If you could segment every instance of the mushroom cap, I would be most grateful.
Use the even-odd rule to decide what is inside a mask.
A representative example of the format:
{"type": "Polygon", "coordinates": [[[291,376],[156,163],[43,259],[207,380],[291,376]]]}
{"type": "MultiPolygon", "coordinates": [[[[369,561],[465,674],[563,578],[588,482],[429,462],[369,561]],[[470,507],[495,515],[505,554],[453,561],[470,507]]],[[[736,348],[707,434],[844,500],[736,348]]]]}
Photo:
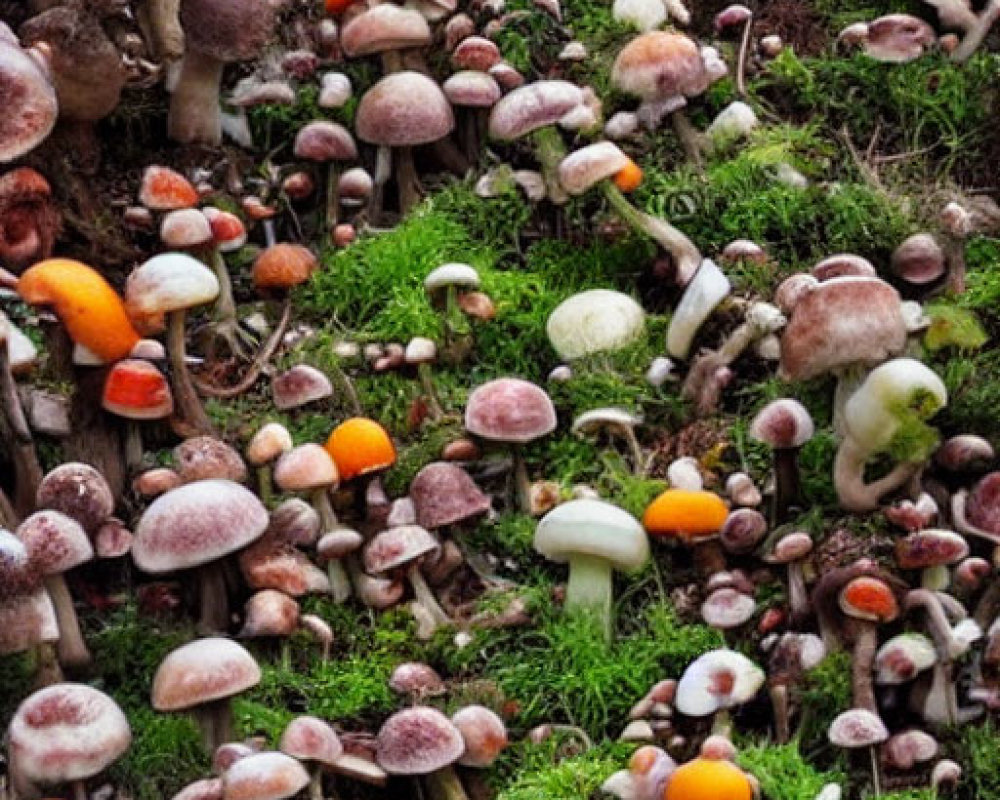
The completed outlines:
{"type": "Polygon", "coordinates": [[[294,409],[333,395],[333,387],[328,377],[321,371],[307,364],[299,364],[272,378],[272,396],[276,407],[281,410],[294,409]]]}
{"type": "MultiPolygon", "coordinates": [[[[23,652],[43,642],[57,642],[61,635],[53,605],[48,593],[43,587],[29,588],[22,585],[19,589],[23,592],[0,598],[0,655],[23,652]]],[[[12,534],[0,530],[0,564],[5,556],[3,539],[7,537],[14,538],[12,534]]],[[[5,595],[13,588],[8,582],[0,592],[0,596],[5,595]]],[[[31,578],[37,585],[37,577],[31,578]]]]}
{"type": "Polygon", "coordinates": [[[914,679],[918,673],[930,668],[938,661],[938,655],[934,644],[925,634],[908,632],[893,637],[885,642],[878,650],[875,661],[876,683],[880,685],[889,685],[900,684],[914,679]]]}
{"type": "Polygon", "coordinates": [[[46,474],[39,486],[36,496],[36,507],[56,510],[76,520],[88,531],[94,530],[114,512],[114,497],[106,480],[93,466],[78,462],[68,462],[57,467],[46,474]]]}
{"type": "Polygon", "coordinates": [[[756,610],[756,604],[754,598],[732,587],[723,587],[711,593],[701,605],[701,616],[704,622],[711,627],[723,630],[739,627],[751,619],[756,610]]]}
{"type": "Polygon", "coordinates": [[[601,181],[613,176],[629,165],[630,159],[618,146],[609,141],[600,141],[583,147],[574,151],[561,160],[558,170],[559,183],[569,194],[574,196],[582,194],[601,181]]]}
{"type": "Polygon", "coordinates": [[[444,264],[431,271],[424,280],[425,289],[429,292],[433,292],[451,286],[466,288],[478,288],[480,284],[480,278],[478,272],[472,267],[466,264],[453,262],[444,264]]]}
{"type": "Polygon", "coordinates": [[[223,783],[221,778],[209,778],[197,780],[187,785],[172,797],[171,800],[223,800],[223,783]]]}
{"type": "Polygon", "coordinates": [[[731,292],[732,286],[727,277],[711,259],[703,259],[690,279],[669,323],[666,338],[667,353],[674,358],[686,358],[699,329],[715,307],[731,292]]]}
{"type": "Polygon", "coordinates": [[[918,233],[907,238],[892,252],[890,267],[893,273],[909,283],[916,285],[922,285],[933,282],[942,276],[946,269],[945,255],[932,235],[925,233],[918,233]]]}
{"type": "Polygon", "coordinates": [[[270,422],[262,426],[253,437],[247,447],[246,455],[249,462],[255,466],[261,466],[274,460],[284,453],[290,451],[293,447],[293,441],[289,432],[285,426],[277,422],[270,422]]]}
{"type": "Polygon", "coordinates": [[[813,550],[813,540],[808,533],[801,531],[794,531],[781,536],[774,543],[773,549],[762,559],[768,563],[787,564],[802,559],[813,550]]]}
{"type": "Polygon", "coordinates": [[[498,46],[490,39],[483,36],[472,35],[463,39],[455,48],[451,57],[452,65],[461,70],[472,70],[485,72],[498,63],[502,61],[502,55],[498,46]]]}
{"type": "Polygon", "coordinates": [[[975,484],[967,496],[965,502],[965,515],[969,523],[978,528],[991,534],[1000,535],[1000,472],[993,472],[988,474],[975,484]]]}
{"type": "Polygon", "coordinates": [[[282,735],[279,746],[280,750],[286,754],[302,761],[314,761],[331,766],[344,751],[342,743],[334,730],[328,723],[314,716],[303,715],[295,718],[289,723],[282,735]]]}
{"type": "Polygon", "coordinates": [[[840,277],[878,277],[875,268],[869,260],[859,255],[848,253],[839,253],[827,257],[815,264],[810,272],[811,276],[821,282],[840,277]]]}
{"type": "Polygon", "coordinates": [[[571,426],[571,432],[579,434],[590,434],[598,432],[602,427],[633,428],[643,422],[640,418],[621,409],[608,407],[589,410],[579,415],[573,422],[571,426]]]}
{"type": "Polygon", "coordinates": [[[218,250],[223,253],[235,252],[244,246],[247,240],[246,228],[242,220],[236,214],[221,210],[213,206],[208,206],[202,209],[202,213],[209,222],[213,241],[218,250]]]}
{"type": "Polygon", "coordinates": [[[307,443],[282,454],[274,468],[274,481],[284,491],[305,491],[335,486],[339,483],[339,476],[336,464],[327,451],[320,445],[313,443],[307,443]]]}
{"type": "Polygon", "coordinates": [[[17,291],[26,303],[52,305],[73,341],[82,345],[106,361],[114,361],[126,357],[140,338],[129,318],[122,300],[100,273],[83,263],[68,259],[57,258],[44,260],[32,266],[19,277],[17,291]]]}
{"type": "Polygon", "coordinates": [[[92,559],[95,555],[90,541],[81,525],[75,520],[57,511],[51,510],[45,510],[34,513],[24,520],[17,529],[16,534],[24,544],[32,564],[44,576],[61,574],[92,559]]]}
{"type": "Polygon", "coordinates": [[[409,494],[415,508],[417,523],[424,528],[431,530],[464,521],[487,513],[491,507],[490,498],[482,492],[465,470],[455,464],[447,462],[433,462],[420,470],[411,483],[409,494]]]}
{"type": "Polygon", "coordinates": [[[291,636],[298,627],[300,616],[300,608],[298,603],[284,592],[273,589],[262,589],[251,596],[245,604],[244,625],[239,634],[240,638],[253,638],[275,636],[291,636]]]}
{"type": "Polygon", "coordinates": [[[753,698],[765,681],[765,673],[751,661],[740,653],[726,649],[716,649],[700,656],[688,666],[677,685],[675,704],[678,710],[685,715],[698,717],[712,714],[719,710],[742,704],[753,698]]]}
{"type": "Polygon", "coordinates": [[[337,465],[341,477],[344,481],[387,469],[396,462],[396,450],[391,438],[385,428],[376,421],[362,417],[354,417],[343,422],[332,431],[325,445],[325,449],[337,465]]]}
{"type": "Polygon", "coordinates": [[[6,342],[7,354],[12,372],[16,375],[31,370],[38,358],[38,350],[29,337],[9,320],[6,314],[0,311],[0,343],[6,342]]]}
{"type": "Polygon", "coordinates": [[[743,554],[748,553],[756,547],[764,537],[768,529],[768,523],[763,514],[752,508],[737,508],[729,513],[719,533],[720,542],[726,551],[735,554],[743,554]]]}
{"type": "Polygon", "coordinates": [[[934,462],[948,471],[958,473],[982,469],[995,458],[995,453],[991,443],[982,437],[972,434],[961,434],[948,438],[938,449],[934,455],[934,462]]]}
{"type": "Polygon", "coordinates": [[[882,748],[883,756],[892,768],[904,770],[912,769],[915,764],[930,761],[938,754],[939,748],[937,740],[926,732],[916,729],[911,729],[892,735],[882,748]]]}
{"type": "Polygon", "coordinates": [[[643,517],[643,525],[650,535],[661,537],[674,537],[690,542],[716,536],[726,521],[729,511],[723,499],[714,493],[704,490],[666,489],[647,508],[643,517]]]}
{"type": "Polygon", "coordinates": [[[495,79],[487,73],[476,70],[463,70],[450,75],[441,86],[450,103],[456,106],[479,108],[485,108],[493,106],[500,98],[502,94],[501,90],[495,79]]]}
{"type": "Polygon", "coordinates": [[[309,249],[301,245],[286,243],[278,243],[267,248],[258,255],[253,266],[253,280],[256,290],[286,290],[307,281],[318,266],[318,259],[309,249]]]}
{"type": "Polygon", "coordinates": [[[579,499],[562,503],[546,514],[537,525],[534,538],[534,548],[548,559],[559,562],[571,561],[575,556],[589,556],[608,560],[618,570],[636,570],[645,564],[649,556],[649,541],[641,525],[631,514],[609,503],[592,499],[579,499]]]}
{"type": "Polygon", "coordinates": [[[878,61],[892,63],[903,63],[919,57],[924,53],[926,47],[933,45],[937,39],[934,29],[925,21],[908,14],[890,14],[877,18],[868,24],[864,48],[865,54],[878,61]]]}
{"type": "Polygon", "coordinates": [[[424,696],[439,695],[445,693],[445,685],[439,674],[432,667],[420,662],[407,662],[397,666],[393,671],[389,679],[389,685],[392,690],[400,694],[411,695],[419,697],[424,696]]]}
{"type": "Polygon", "coordinates": [[[173,711],[186,709],[232,696],[256,685],[261,679],[260,669],[252,655],[239,643],[222,637],[210,637],[193,641],[170,652],[159,665],[153,679],[151,702],[157,711],[173,711]]]}
{"type": "Polygon", "coordinates": [[[216,299],[220,290],[218,280],[214,273],[200,261],[184,253],[164,253],[153,257],[132,271],[127,280],[126,289],[126,302],[131,315],[141,317],[187,309],[206,304],[216,299]]]}
{"type": "Polygon", "coordinates": [[[645,330],[645,311],[633,298],[620,292],[604,289],[594,289],[575,294],[560,303],[550,314],[546,324],[546,333],[551,344],[561,358],[569,360],[601,352],[620,350],[641,337],[645,330]]]}
{"type": "Polygon", "coordinates": [[[19,46],[17,39],[4,23],[0,21],[0,34],[11,34],[0,36],[0,107],[5,111],[0,117],[0,163],[7,163],[25,155],[46,139],[54,127],[58,117],[58,103],[56,93],[50,79],[31,56],[19,46]]]}
{"type": "Polygon", "coordinates": [[[482,438],[495,441],[516,444],[528,443],[553,431],[557,423],[556,413],[551,400],[545,390],[530,382],[515,378],[499,378],[478,386],[468,397],[465,412],[465,427],[471,433],[482,438]]]}
{"type": "Polygon", "coordinates": [[[773,449],[801,448],[814,435],[815,429],[813,420],[807,409],[799,402],[792,398],[780,398],[769,403],[757,412],[752,422],[750,432],[753,438],[768,445],[773,449]]]}
{"type": "Polygon", "coordinates": [[[924,569],[930,567],[955,564],[969,555],[969,547],[964,537],[952,531],[937,529],[922,529],[896,541],[895,554],[897,565],[903,569],[924,569]]]}
{"type": "Polygon", "coordinates": [[[224,62],[248,60],[256,57],[273,34],[279,3],[259,0],[185,0],[181,4],[180,19],[185,35],[185,43],[188,48],[224,62]]]}
{"type": "Polygon", "coordinates": [[[440,545],[433,535],[425,529],[416,525],[405,525],[385,530],[373,537],[365,549],[364,556],[365,570],[370,573],[376,574],[407,566],[416,560],[439,550],[440,545]]]}
{"type": "Polygon", "coordinates": [[[89,686],[73,683],[59,683],[39,690],[23,701],[13,716],[8,733],[12,760],[16,762],[19,773],[32,782],[42,784],[56,784],[84,780],[102,771],[126,751],[131,743],[131,733],[127,719],[113,699],[89,686]]]}
{"type": "Polygon", "coordinates": [[[224,791],[224,800],[280,800],[294,796],[309,784],[310,776],[300,762],[290,756],[280,752],[264,752],[252,754],[238,760],[230,766],[222,776],[224,791]]]}
{"type": "Polygon", "coordinates": [[[102,407],[107,411],[123,418],[135,420],[152,420],[165,418],[171,415],[174,408],[173,397],[168,381],[156,366],[145,360],[129,358],[116,362],[108,373],[104,384],[102,396],[102,407]]]}
{"type": "Polygon", "coordinates": [[[140,203],[150,210],[167,211],[184,208],[190,208],[198,204],[200,198],[196,189],[183,175],[167,167],[151,165],[144,170],[138,197],[140,203]]]}
{"type": "Polygon", "coordinates": [[[354,17],[344,25],[341,32],[340,43],[345,55],[354,57],[414,47],[422,47],[431,43],[432,36],[427,20],[417,11],[397,6],[391,3],[385,3],[370,8],[354,17]]]}
{"type": "MultiPolygon", "coordinates": [[[[293,152],[296,157],[323,163],[331,161],[353,160],[357,158],[357,148],[351,133],[340,124],[325,120],[319,120],[308,123],[299,130],[295,138],[293,152]]],[[[389,4],[377,6],[370,13],[380,8],[397,8],[389,4]]]]}
{"type": "Polygon", "coordinates": [[[356,111],[356,132],[358,137],[367,143],[392,147],[405,147],[433,142],[446,136],[453,130],[455,123],[451,105],[436,82],[422,73],[411,71],[391,73],[380,80],[363,95],[356,111]]]}
{"type": "Polygon", "coordinates": [[[452,715],[451,721],[460,732],[464,742],[465,750],[459,761],[462,766],[480,768],[490,767],[508,743],[508,737],[506,727],[502,719],[492,710],[481,705],[470,705],[460,709],[452,715]]]}
{"type": "Polygon", "coordinates": [[[160,232],[161,241],[170,249],[192,249],[206,245],[214,239],[211,225],[207,217],[199,209],[191,208],[184,208],[167,212],[161,221],[160,232]]]}
{"type": "Polygon", "coordinates": [[[185,484],[156,498],[146,510],[135,529],[132,551],[133,560],[141,570],[154,574],[193,567],[213,561],[248,545],[263,534],[268,524],[268,512],[254,494],[235,482],[224,480],[204,480],[185,484]]]}
{"type": "Polygon", "coordinates": [[[638,96],[646,101],[656,101],[678,96],[693,97],[705,91],[710,83],[698,45],[686,35],[664,31],[650,31],[636,37],[621,50],[615,60],[611,76],[613,85],[621,91],[638,96]]]}
{"type": "Polygon", "coordinates": [[[384,723],[378,734],[376,743],[378,764],[388,773],[398,775],[419,775],[434,772],[453,763],[462,756],[465,746],[461,733],[445,715],[433,708],[417,706],[393,714],[384,723]]]}
{"type": "Polygon", "coordinates": [[[174,468],[184,483],[191,483],[202,480],[217,479],[239,482],[246,480],[247,470],[242,458],[237,451],[224,442],[212,436],[203,435],[186,439],[173,449],[174,468]]]}
{"type": "Polygon", "coordinates": [[[859,576],[847,583],[841,590],[839,597],[839,604],[842,611],[850,617],[881,623],[893,621],[899,615],[899,606],[893,591],[885,581],[873,576],[859,576]]]}
{"type": "Polygon", "coordinates": [[[494,105],[489,118],[489,138],[504,141],[514,141],[540,128],[557,123],[568,114],[584,104],[585,98],[583,90],[574,84],[564,80],[544,80],[530,83],[513,90],[494,105]]]}
{"type": "Polygon", "coordinates": [[[841,713],[833,720],[828,731],[828,738],[833,745],[848,749],[867,747],[886,741],[889,735],[888,731],[878,715],[866,709],[856,708],[841,713]]]}
{"type": "Polygon", "coordinates": [[[663,800],[752,800],[754,794],[752,785],[746,773],[730,761],[699,757],[677,767],[667,783],[663,800]]]}
{"type": "Polygon", "coordinates": [[[901,351],[906,344],[906,326],[903,318],[899,294],[892,286],[876,278],[844,277],[824,281],[800,298],[792,310],[790,319],[781,337],[781,372],[790,379],[803,380],[853,365],[872,366],[901,351]]]}

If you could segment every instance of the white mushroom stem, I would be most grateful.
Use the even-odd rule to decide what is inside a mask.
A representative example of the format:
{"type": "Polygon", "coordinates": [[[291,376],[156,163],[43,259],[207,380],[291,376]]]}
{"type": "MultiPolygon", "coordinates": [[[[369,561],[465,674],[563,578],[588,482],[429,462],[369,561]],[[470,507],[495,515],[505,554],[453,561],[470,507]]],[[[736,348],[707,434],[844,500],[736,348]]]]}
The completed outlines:
{"type": "MultiPolygon", "coordinates": [[[[330,583],[330,592],[335,602],[344,603],[349,599],[352,593],[351,581],[341,559],[331,558],[327,564],[327,571],[330,583]]],[[[321,535],[342,527],[331,504],[327,487],[323,487],[313,490],[313,505],[319,515],[321,535]]]]}
{"type": "Polygon", "coordinates": [[[519,509],[524,513],[530,515],[531,511],[531,499],[530,482],[525,461],[523,455],[521,447],[517,445],[512,445],[512,452],[516,495],[519,509]]]}
{"type": "Polygon", "coordinates": [[[340,170],[336,161],[332,160],[327,166],[326,207],[325,221],[326,229],[325,234],[328,240],[332,235],[339,219],[339,186],[340,170]]]}
{"type": "Polygon", "coordinates": [[[686,235],[665,220],[645,213],[635,208],[611,181],[604,181],[602,185],[606,197],[611,205],[622,219],[635,230],[651,238],[670,255],[674,262],[675,271],[681,285],[685,284],[698,269],[702,261],[700,252],[686,235]]]}
{"type": "Polygon", "coordinates": [[[427,775],[424,779],[427,790],[427,796],[436,800],[468,800],[468,797],[453,767],[449,766],[427,775]]]}
{"type": "Polygon", "coordinates": [[[904,606],[908,611],[918,607],[925,611],[928,626],[938,654],[938,660],[935,664],[931,687],[925,705],[936,708],[943,713],[947,724],[956,724],[959,719],[957,694],[953,678],[953,659],[967,649],[955,640],[950,623],[940,600],[935,593],[924,589],[918,589],[909,591],[905,598],[904,606]]]}
{"type": "Polygon", "coordinates": [[[217,145],[221,143],[222,133],[221,111],[219,101],[219,95],[224,63],[210,56],[188,49],[183,58],[179,79],[172,96],[168,118],[168,134],[171,139],[182,144],[200,143],[217,145]]]}
{"type": "Polygon", "coordinates": [[[551,126],[546,126],[537,130],[533,134],[534,147],[535,155],[539,163],[546,188],[548,199],[558,205],[568,202],[568,196],[559,179],[559,166],[566,155],[565,145],[559,133],[551,126]]]}
{"type": "Polygon", "coordinates": [[[182,420],[200,434],[214,435],[213,427],[197,395],[196,389],[186,365],[186,351],[185,310],[181,309],[168,313],[167,347],[170,357],[175,400],[182,420]]]}
{"type": "Polygon", "coordinates": [[[246,355],[243,347],[238,338],[240,331],[237,316],[237,310],[233,292],[231,278],[223,255],[217,247],[213,247],[209,256],[210,265],[219,282],[220,291],[215,303],[214,314],[216,320],[213,328],[215,333],[224,340],[229,347],[232,354],[245,359],[246,355]]]}
{"type": "Polygon", "coordinates": [[[801,620],[807,617],[810,609],[808,596],[803,573],[801,561],[791,561],[787,566],[789,590],[789,603],[792,619],[801,620]]]}
{"type": "Polygon", "coordinates": [[[583,554],[574,554],[569,557],[569,575],[564,606],[568,610],[578,610],[593,613],[600,622],[606,637],[610,641],[612,630],[611,616],[613,583],[613,572],[611,563],[607,559],[583,554]]]}
{"type": "Polygon", "coordinates": [[[788,686],[783,682],[769,685],[769,694],[773,710],[775,725],[775,735],[778,744],[786,744],[790,738],[790,719],[791,715],[788,686]]]}
{"type": "Polygon", "coordinates": [[[57,651],[60,664],[67,668],[81,668],[91,664],[92,658],[82,635],[72,599],[63,575],[58,574],[46,577],[45,586],[52,601],[56,616],[59,630],[59,639],[57,651]]]}
{"type": "Polygon", "coordinates": [[[1000,16],[1000,0],[990,0],[989,4],[981,11],[974,26],[968,30],[961,43],[952,54],[952,60],[958,63],[968,60],[985,39],[991,28],[1000,16]]]}
{"type": "Polygon", "coordinates": [[[867,484],[864,477],[865,464],[872,453],[850,437],[846,437],[841,443],[838,449],[834,465],[834,482],[840,504],[845,510],[857,512],[876,510],[883,496],[901,487],[915,475],[922,466],[918,463],[904,462],[894,467],[886,476],[867,484]]]}
{"type": "Polygon", "coordinates": [[[419,563],[414,563],[407,570],[407,575],[414,593],[415,603],[426,613],[430,628],[428,632],[432,635],[438,627],[452,625],[453,621],[441,607],[432,591],[427,584],[421,572],[419,563]]]}
{"type": "Polygon", "coordinates": [[[745,21],[742,34],[737,57],[736,86],[738,94],[742,97],[747,97],[745,73],[753,18],[751,14],[745,21]]]}
{"type": "Polygon", "coordinates": [[[147,0],[145,4],[156,53],[163,60],[173,60],[183,57],[185,48],[185,36],[179,20],[180,0],[147,0]]]}

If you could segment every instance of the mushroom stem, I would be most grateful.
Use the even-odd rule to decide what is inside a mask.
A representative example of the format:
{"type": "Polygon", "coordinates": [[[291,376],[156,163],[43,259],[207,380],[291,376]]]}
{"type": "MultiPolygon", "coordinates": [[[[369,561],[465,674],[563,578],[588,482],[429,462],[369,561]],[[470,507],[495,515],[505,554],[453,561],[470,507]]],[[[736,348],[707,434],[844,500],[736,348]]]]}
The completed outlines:
{"type": "Polygon", "coordinates": [[[686,156],[700,171],[702,167],[702,155],[703,145],[701,133],[692,125],[683,108],[672,111],[671,120],[675,133],[680,141],[686,156]]]}
{"type": "Polygon", "coordinates": [[[233,293],[231,278],[222,253],[218,248],[213,248],[209,258],[210,265],[218,280],[220,289],[215,305],[214,312],[217,322],[217,330],[224,336],[231,336],[237,327],[237,311],[233,293]]]}
{"type": "Polygon", "coordinates": [[[346,396],[353,412],[355,416],[363,416],[363,410],[355,387],[351,379],[335,361],[330,365],[330,370],[340,385],[346,396]]]}
{"type": "Polygon", "coordinates": [[[877,715],[878,711],[874,693],[872,675],[878,642],[876,626],[872,622],[861,621],[856,637],[852,655],[852,683],[854,703],[854,708],[863,708],[877,715]]]}
{"type": "Polygon", "coordinates": [[[419,564],[412,564],[407,571],[407,576],[413,589],[415,602],[426,611],[429,619],[433,621],[433,627],[452,625],[453,621],[441,607],[433,593],[428,586],[420,570],[419,564]]]}
{"type": "Polygon", "coordinates": [[[204,635],[216,634],[225,632],[229,625],[229,605],[224,573],[218,562],[211,562],[198,567],[200,615],[197,629],[204,635]]]}
{"type": "Polygon", "coordinates": [[[85,781],[83,780],[74,780],[71,784],[73,796],[74,800],[88,800],[85,781]]]}
{"type": "Polygon", "coordinates": [[[579,610],[593,613],[601,624],[606,640],[610,641],[612,636],[612,622],[611,617],[613,582],[612,567],[609,561],[602,558],[581,554],[569,557],[569,575],[564,606],[568,610],[579,610]]]}
{"type": "Polygon", "coordinates": [[[832,416],[832,425],[834,432],[838,437],[843,438],[847,436],[847,429],[845,421],[845,411],[847,402],[862,383],[867,374],[866,370],[861,367],[850,368],[838,375],[834,398],[834,406],[832,416]]]}
{"type": "Polygon", "coordinates": [[[745,78],[747,57],[748,53],[753,16],[751,15],[745,20],[737,57],[736,86],[739,96],[743,97],[747,96],[746,82],[745,78]]]}
{"type": "Polygon", "coordinates": [[[468,800],[468,797],[453,767],[449,766],[429,774],[424,778],[427,790],[427,795],[430,800],[468,800]]]}
{"type": "Polygon", "coordinates": [[[800,480],[798,464],[798,454],[799,448],[781,448],[773,450],[773,461],[775,477],[775,489],[772,502],[772,512],[774,523],[784,522],[790,508],[798,503],[800,498],[800,480]]]}
{"type": "Polygon", "coordinates": [[[984,631],[989,629],[991,625],[1000,613],[1000,581],[994,580],[989,585],[977,603],[973,615],[973,619],[984,631]]]}
{"type": "Polygon", "coordinates": [[[431,366],[427,363],[420,363],[417,367],[418,376],[425,396],[428,402],[428,413],[431,419],[436,422],[441,420],[444,415],[431,374],[431,366]]]}
{"type": "MultiPolygon", "coordinates": [[[[330,583],[330,591],[334,601],[338,603],[344,603],[349,599],[352,593],[351,581],[340,559],[329,559],[327,566],[327,571],[330,583]]],[[[340,523],[330,501],[329,494],[326,487],[321,487],[313,491],[313,505],[320,517],[321,535],[341,527],[340,523]]]]}
{"type": "Polygon", "coordinates": [[[981,44],[989,32],[992,26],[1000,16],[1000,0],[992,0],[978,15],[976,23],[966,34],[959,46],[952,54],[952,60],[958,63],[962,63],[967,60],[981,44]]]}
{"type": "Polygon", "coordinates": [[[784,683],[775,683],[768,688],[773,710],[776,740],[779,745],[787,743],[790,738],[790,715],[788,686],[784,683]]]}
{"type": "Polygon", "coordinates": [[[329,240],[339,220],[339,182],[340,172],[336,161],[331,161],[328,166],[326,192],[325,239],[329,240]]]}
{"type": "Polygon", "coordinates": [[[418,178],[413,160],[411,147],[398,147],[397,152],[397,165],[396,174],[400,211],[401,215],[407,214],[420,200],[421,195],[419,178],[418,178]]]}
{"type": "Polygon", "coordinates": [[[382,212],[384,191],[385,185],[388,181],[392,171],[392,156],[391,149],[386,146],[379,146],[377,150],[373,189],[371,195],[368,210],[368,220],[371,225],[377,224],[382,212]]]}
{"type": "Polygon", "coordinates": [[[636,476],[643,476],[646,472],[647,464],[645,454],[639,442],[634,430],[631,426],[623,426],[622,434],[627,442],[633,462],[633,471],[636,476]]]}
{"type": "Polygon", "coordinates": [[[314,765],[311,772],[311,776],[309,788],[309,794],[310,800],[323,800],[322,775],[322,768],[318,765],[314,765]]]}
{"type": "Polygon", "coordinates": [[[174,60],[180,58],[184,55],[185,36],[179,20],[179,10],[181,0],[148,0],[145,4],[156,53],[163,60],[174,60]]]}
{"type": "Polygon", "coordinates": [[[83,668],[91,663],[92,658],[83,638],[71,596],[62,574],[46,576],[45,585],[53,604],[59,631],[58,653],[59,663],[65,668],[83,668]]]}
{"type": "Polygon", "coordinates": [[[809,602],[801,562],[793,561],[788,564],[789,602],[792,620],[805,620],[809,613],[809,602]]]}
{"type": "Polygon", "coordinates": [[[535,155],[540,165],[549,200],[559,205],[567,201],[568,196],[558,178],[559,166],[566,154],[566,147],[559,133],[551,126],[544,126],[533,133],[535,155]]]}
{"type": "Polygon", "coordinates": [[[262,464],[256,468],[258,493],[262,503],[266,506],[270,502],[272,494],[272,486],[271,470],[269,464],[262,464]]]}
{"type": "Polygon", "coordinates": [[[883,477],[870,483],[865,483],[864,474],[865,465],[870,453],[852,438],[848,437],[841,442],[834,463],[834,482],[840,504],[845,510],[859,512],[875,510],[883,496],[897,489],[909,481],[920,468],[919,463],[903,463],[898,465],[883,477]]]}
{"type": "Polygon", "coordinates": [[[202,733],[203,743],[207,752],[213,755],[221,744],[231,741],[232,723],[232,713],[229,697],[203,704],[194,709],[194,713],[202,733]]]}
{"type": "Polygon", "coordinates": [[[525,461],[523,456],[522,449],[518,446],[513,446],[512,451],[517,502],[520,511],[526,514],[530,514],[531,503],[530,502],[530,482],[525,461]]]}
{"type": "Polygon", "coordinates": [[[34,509],[37,490],[43,476],[31,432],[22,407],[14,378],[10,366],[9,354],[7,341],[4,339],[0,341],[0,404],[3,410],[3,419],[0,427],[11,440],[9,451],[14,463],[16,492],[14,500],[15,510],[22,516],[26,516],[34,509]]]}
{"type": "Polygon", "coordinates": [[[946,262],[948,266],[946,284],[947,292],[954,295],[959,295],[965,292],[966,282],[965,237],[949,234],[944,236],[946,262]]]}
{"type": "Polygon", "coordinates": [[[694,275],[701,263],[702,259],[700,252],[686,235],[665,220],[640,211],[632,205],[612,181],[603,181],[602,186],[605,195],[611,205],[622,220],[637,231],[651,238],[670,255],[674,262],[676,275],[694,275]]]}
{"type": "Polygon", "coordinates": [[[726,368],[734,361],[755,341],[765,335],[765,331],[759,326],[746,322],[737,327],[726,339],[718,351],[710,351],[699,357],[692,366],[683,385],[682,395],[695,401],[697,414],[705,416],[712,413],[717,406],[720,394],[728,380],[724,376],[731,375],[726,368]]]}
{"type": "Polygon", "coordinates": [[[133,471],[141,464],[144,451],[141,428],[137,422],[133,420],[125,420],[125,461],[126,471],[130,473],[133,471]]]}
{"type": "Polygon", "coordinates": [[[172,95],[168,117],[168,135],[172,140],[184,144],[196,142],[219,145],[222,137],[221,112],[219,102],[219,91],[223,70],[223,62],[189,48],[184,55],[179,79],[172,95]]]}
{"type": "Polygon", "coordinates": [[[181,419],[201,434],[214,435],[214,430],[197,395],[196,389],[186,365],[186,353],[185,310],[181,309],[169,313],[168,322],[167,345],[170,357],[174,387],[174,393],[181,419]]]}
{"type": "Polygon", "coordinates": [[[871,764],[873,783],[874,798],[878,798],[881,794],[880,771],[876,749],[873,745],[868,747],[871,764]]]}

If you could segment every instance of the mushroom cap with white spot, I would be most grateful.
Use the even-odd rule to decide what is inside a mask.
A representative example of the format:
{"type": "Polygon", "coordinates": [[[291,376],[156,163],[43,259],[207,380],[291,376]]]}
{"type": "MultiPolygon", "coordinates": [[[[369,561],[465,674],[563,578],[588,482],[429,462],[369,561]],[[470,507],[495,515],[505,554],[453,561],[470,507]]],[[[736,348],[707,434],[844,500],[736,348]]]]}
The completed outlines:
{"type": "Polygon", "coordinates": [[[685,715],[698,717],[712,714],[721,709],[726,709],[749,701],[762,686],[766,677],[764,671],[740,653],[726,649],[717,649],[704,654],[690,664],[678,682],[675,701],[678,710],[685,715]]]}
{"type": "Polygon", "coordinates": [[[220,290],[218,279],[212,271],[201,262],[187,254],[170,252],[154,256],[132,271],[126,283],[126,304],[131,315],[146,316],[186,309],[206,304],[216,299],[220,290]]]}

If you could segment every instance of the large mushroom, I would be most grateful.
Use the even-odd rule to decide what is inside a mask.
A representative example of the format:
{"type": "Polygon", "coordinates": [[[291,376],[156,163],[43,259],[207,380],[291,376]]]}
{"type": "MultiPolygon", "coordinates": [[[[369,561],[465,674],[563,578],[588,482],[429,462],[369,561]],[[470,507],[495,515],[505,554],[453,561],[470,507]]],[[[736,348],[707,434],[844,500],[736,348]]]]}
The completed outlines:
{"type": "Polygon", "coordinates": [[[0,163],[10,162],[28,153],[45,140],[55,125],[58,114],[57,96],[49,75],[47,60],[39,49],[23,50],[11,29],[0,20],[0,108],[5,109],[0,119],[0,163]]]}
{"type": "Polygon", "coordinates": [[[467,796],[452,766],[464,753],[465,745],[461,732],[448,718],[434,708],[423,706],[416,706],[393,714],[383,724],[377,738],[377,759],[380,766],[390,775],[425,776],[431,796],[443,800],[467,800],[467,796]]]}
{"type": "Polygon", "coordinates": [[[633,298],[620,292],[604,289],[592,289],[572,295],[562,302],[551,312],[546,323],[546,333],[551,344],[561,358],[568,360],[580,358],[598,353],[623,349],[637,340],[645,333],[645,311],[633,298]]]}

